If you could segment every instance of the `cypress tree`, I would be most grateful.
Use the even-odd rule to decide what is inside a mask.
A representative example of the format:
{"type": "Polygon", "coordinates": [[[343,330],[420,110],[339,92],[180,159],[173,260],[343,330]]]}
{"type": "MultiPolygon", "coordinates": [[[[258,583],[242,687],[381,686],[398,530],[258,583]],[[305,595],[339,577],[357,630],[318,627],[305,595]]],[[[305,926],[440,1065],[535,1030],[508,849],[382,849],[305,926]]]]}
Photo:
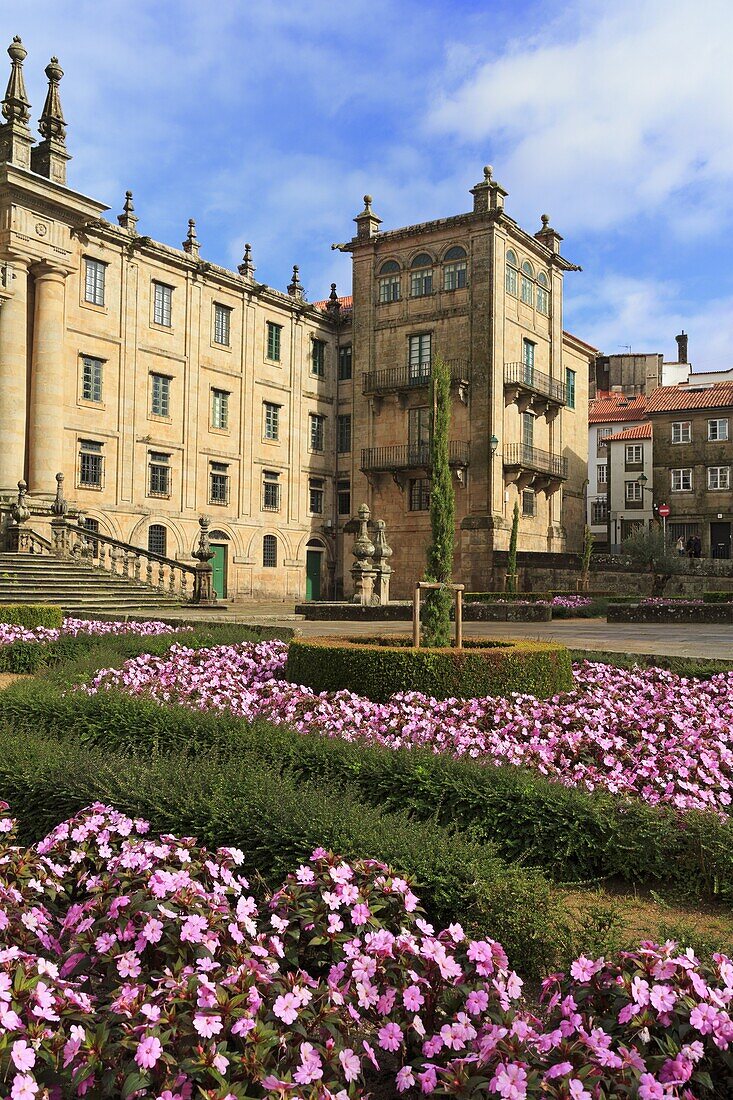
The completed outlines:
{"type": "Polygon", "coordinates": [[[508,555],[507,583],[506,588],[507,592],[512,593],[517,593],[517,549],[519,522],[519,505],[515,500],[508,555]]]}
{"type": "MultiPolygon", "coordinates": [[[[450,584],[452,577],[455,530],[455,498],[449,461],[449,432],[451,409],[450,384],[450,370],[441,357],[436,357],[432,368],[431,393],[433,413],[431,448],[431,498],[430,511],[432,539],[427,556],[426,580],[450,584]]],[[[424,644],[431,646],[449,646],[451,640],[450,613],[452,593],[443,588],[427,592],[422,619],[424,644]]]]}

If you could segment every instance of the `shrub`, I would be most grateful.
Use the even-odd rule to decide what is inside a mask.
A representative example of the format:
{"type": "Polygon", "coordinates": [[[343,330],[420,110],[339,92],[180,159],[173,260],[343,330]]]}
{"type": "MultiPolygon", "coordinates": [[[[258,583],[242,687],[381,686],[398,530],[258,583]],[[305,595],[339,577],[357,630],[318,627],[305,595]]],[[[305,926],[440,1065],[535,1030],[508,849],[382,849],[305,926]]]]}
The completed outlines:
{"type": "MultiPolygon", "coordinates": [[[[432,365],[430,395],[433,412],[431,428],[431,479],[430,502],[431,540],[427,550],[426,579],[444,586],[452,581],[455,534],[455,494],[449,460],[449,432],[451,413],[451,382],[450,369],[441,357],[437,356],[432,365]]],[[[451,593],[444,587],[426,591],[422,620],[423,641],[426,645],[440,647],[450,645],[450,619],[451,593]]]]}
{"type": "Polygon", "coordinates": [[[397,692],[418,691],[438,699],[509,695],[513,692],[525,692],[543,697],[572,688],[572,669],[567,648],[552,643],[524,642],[467,643],[463,649],[415,649],[397,639],[296,639],[290,644],[285,675],[291,681],[322,691],[350,690],[376,701],[385,701],[397,692]]]}
{"type": "Polygon", "coordinates": [[[31,629],[40,626],[50,628],[58,628],[62,626],[63,616],[61,607],[28,604],[26,605],[0,605],[0,623],[19,626],[31,629]]]}
{"type": "Polygon", "coordinates": [[[639,624],[654,623],[674,624],[679,623],[730,624],[733,620],[733,603],[694,603],[682,600],[672,601],[665,601],[661,603],[609,604],[607,614],[607,621],[617,623],[635,623],[639,624]]]}

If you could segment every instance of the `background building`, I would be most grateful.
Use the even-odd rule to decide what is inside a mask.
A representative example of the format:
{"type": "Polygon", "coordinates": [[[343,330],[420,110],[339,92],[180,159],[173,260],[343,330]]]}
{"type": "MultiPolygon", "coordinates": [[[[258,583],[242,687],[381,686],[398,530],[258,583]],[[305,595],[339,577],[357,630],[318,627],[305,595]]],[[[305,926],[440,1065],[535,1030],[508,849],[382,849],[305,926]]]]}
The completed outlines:
{"type": "Polygon", "coordinates": [[[621,391],[598,398],[590,403],[588,417],[588,447],[587,522],[591,529],[597,549],[606,551],[609,547],[609,456],[607,440],[620,430],[621,425],[630,428],[640,426],[645,419],[647,399],[643,394],[630,397],[621,391]]]}
{"type": "Polygon", "coordinates": [[[612,552],[625,540],[641,529],[647,529],[655,517],[654,507],[652,444],[652,424],[648,422],[625,428],[606,437],[608,522],[607,544],[612,552]]]}

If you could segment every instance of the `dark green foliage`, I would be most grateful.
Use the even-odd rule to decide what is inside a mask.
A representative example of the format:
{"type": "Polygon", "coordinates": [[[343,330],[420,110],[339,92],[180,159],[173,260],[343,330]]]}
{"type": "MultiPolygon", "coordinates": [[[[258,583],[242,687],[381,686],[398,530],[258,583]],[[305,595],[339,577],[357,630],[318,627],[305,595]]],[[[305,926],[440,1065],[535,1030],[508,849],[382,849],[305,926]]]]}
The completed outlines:
{"type": "Polygon", "coordinates": [[[641,668],[656,667],[666,669],[680,676],[705,679],[718,674],[733,671],[733,661],[707,658],[667,655],[642,654],[607,651],[570,650],[571,660],[576,661],[587,660],[611,665],[620,668],[631,669],[637,666],[641,668]]]}
{"type": "MultiPolygon", "coordinates": [[[[433,363],[431,377],[431,395],[433,411],[431,454],[432,459],[430,509],[432,540],[427,553],[426,580],[449,584],[452,578],[455,531],[455,497],[449,460],[449,434],[451,410],[450,383],[450,369],[438,355],[433,363]]],[[[425,597],[422,612],[422,638],[424,646],[445,647],[451,644],[450,612],[452,593],[444,588],[428,591],[425,597]]]]}
{"type": "Polygon", "coordinates": [[[130,814],[149,819],[155,831],[197,836],[207,846],[237,846],[245,852],[245,874],[259,874],[274,887],[320,844],[351,857],[375,857],[417,877],[421,895],[431,917],[440,927],[459,917],[467,928],[500,938],[516,966],[533,975],[555,962],[559,945],[557,929],[559,910],[553,890],[540,872],[506,866],[495,854],[492,847],[429,821],[412,821],[403,813],[390,813],[367,803],[357,794],[285,775],[249,755],[222,755],[213,750],[195,760],[178,754],[134,756],[44,739],[26,732],[3,732],[3,752],[0,757],[0,796],[11,804],[25,841],[37,840],[54,825],[98,798],[130,814]]]}
{"type": "Polygon", "coordinates": [[[607,618],[609,623],[659,623],[672,624],[681,623],[728,624],[733,623],[733,603],[723,602],[684,606],[661,606],[637,604],[627,605],[621,603],[609,604],[607,618]]]}
{"type": "Polygon", "coordinates": [[[733,592],[709,591],[711,592],[705,592],[702,596],[704,603],[725,603],[733,601],[733,592]]]}
{"type": "Polygon", "coordinates": [[[377,701],[385,701],[398,691],[417,691],[441,699],[453,697],[470,698],[491,695],[505,696],[515,692],[525,692],[544,697],[572,688],[572,670],[567,648],[553,643],[535,642],[498,642],[466,643],[463,649],[415,649],[397,639],[296,639],[290,644],[286,669],[287,679],[323,691],[349,690],[377,701]]]}
{"type": "Polygon", "coordinates": [[[511,530],[508,557],[506,584],[507,593],[512,594],[517,593],[517,551],[519,520],[519,506],[517,501],[515,501],[513,512],[512,526],[511,530]]]}
{"type": "Polygon", "coordinates": [[[586,524],[584,528],[583,549],[581,559],[581,584],[580,588],[583,593],[587,592],[589,585],[590,563],[592,555],[594,542],[591,528],[586,524]]]}
{"type": "Polygon", "coordinates": [[[62,608],[52,606],[27,604],[25,605],[0,605],[0,623],[21,626],[30,630],[40,626],[57,629],[61,627],[63,620],[62,608]]]}
{"type": "Polygon", "coordinates": [[[621,552],[642,570],[652,574],[652,596],[661,596],[668,582],[673,575],[687,572],[689,563],[685,556],[680,556],[672,545],[665,541],[663,532],[658,524],[649,530],[641,530],[623,542],[621,546],[621,552]]]}

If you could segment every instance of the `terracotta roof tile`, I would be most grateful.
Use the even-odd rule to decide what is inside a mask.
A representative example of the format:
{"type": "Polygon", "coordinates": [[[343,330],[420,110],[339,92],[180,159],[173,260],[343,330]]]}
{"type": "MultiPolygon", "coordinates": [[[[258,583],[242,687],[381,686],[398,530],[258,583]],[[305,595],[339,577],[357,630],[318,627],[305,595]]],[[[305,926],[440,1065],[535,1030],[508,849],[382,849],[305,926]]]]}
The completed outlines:
{"type": "MultiPolygon", "coordinates": [[[[341,296],[338,298],[342,311],[347,311],[353,308],[353,295],[348,295],[346,296],[341,296]]],[[[312,303],[314,306],[322,310],[326,310],[330,300],[323,300],[312,303]]]]}
{"type": "Polygon", "coordinates": [[[652,426],[650,422],[646,422],[620,431],[610,436],[606,437],[605,442],[616,441],[652,439],[652,426]]]}
{"type": "Polygon", "coordinates": [[[733,408],[733,382],[724,382],[698,389],[694,389],[691,385],[660,387],[651,394],[648,400],[647,409],[648,413],[657,413],[698,409],[733,408]]]}
{"type": "Polygon", "coordinates": [[[617,392],[606,397],[595,399],[590,403],[588,419],[590,424],[623,422],[643,419],[647,406],[647,399],[643,394],[631,398],[617,392]]]}

